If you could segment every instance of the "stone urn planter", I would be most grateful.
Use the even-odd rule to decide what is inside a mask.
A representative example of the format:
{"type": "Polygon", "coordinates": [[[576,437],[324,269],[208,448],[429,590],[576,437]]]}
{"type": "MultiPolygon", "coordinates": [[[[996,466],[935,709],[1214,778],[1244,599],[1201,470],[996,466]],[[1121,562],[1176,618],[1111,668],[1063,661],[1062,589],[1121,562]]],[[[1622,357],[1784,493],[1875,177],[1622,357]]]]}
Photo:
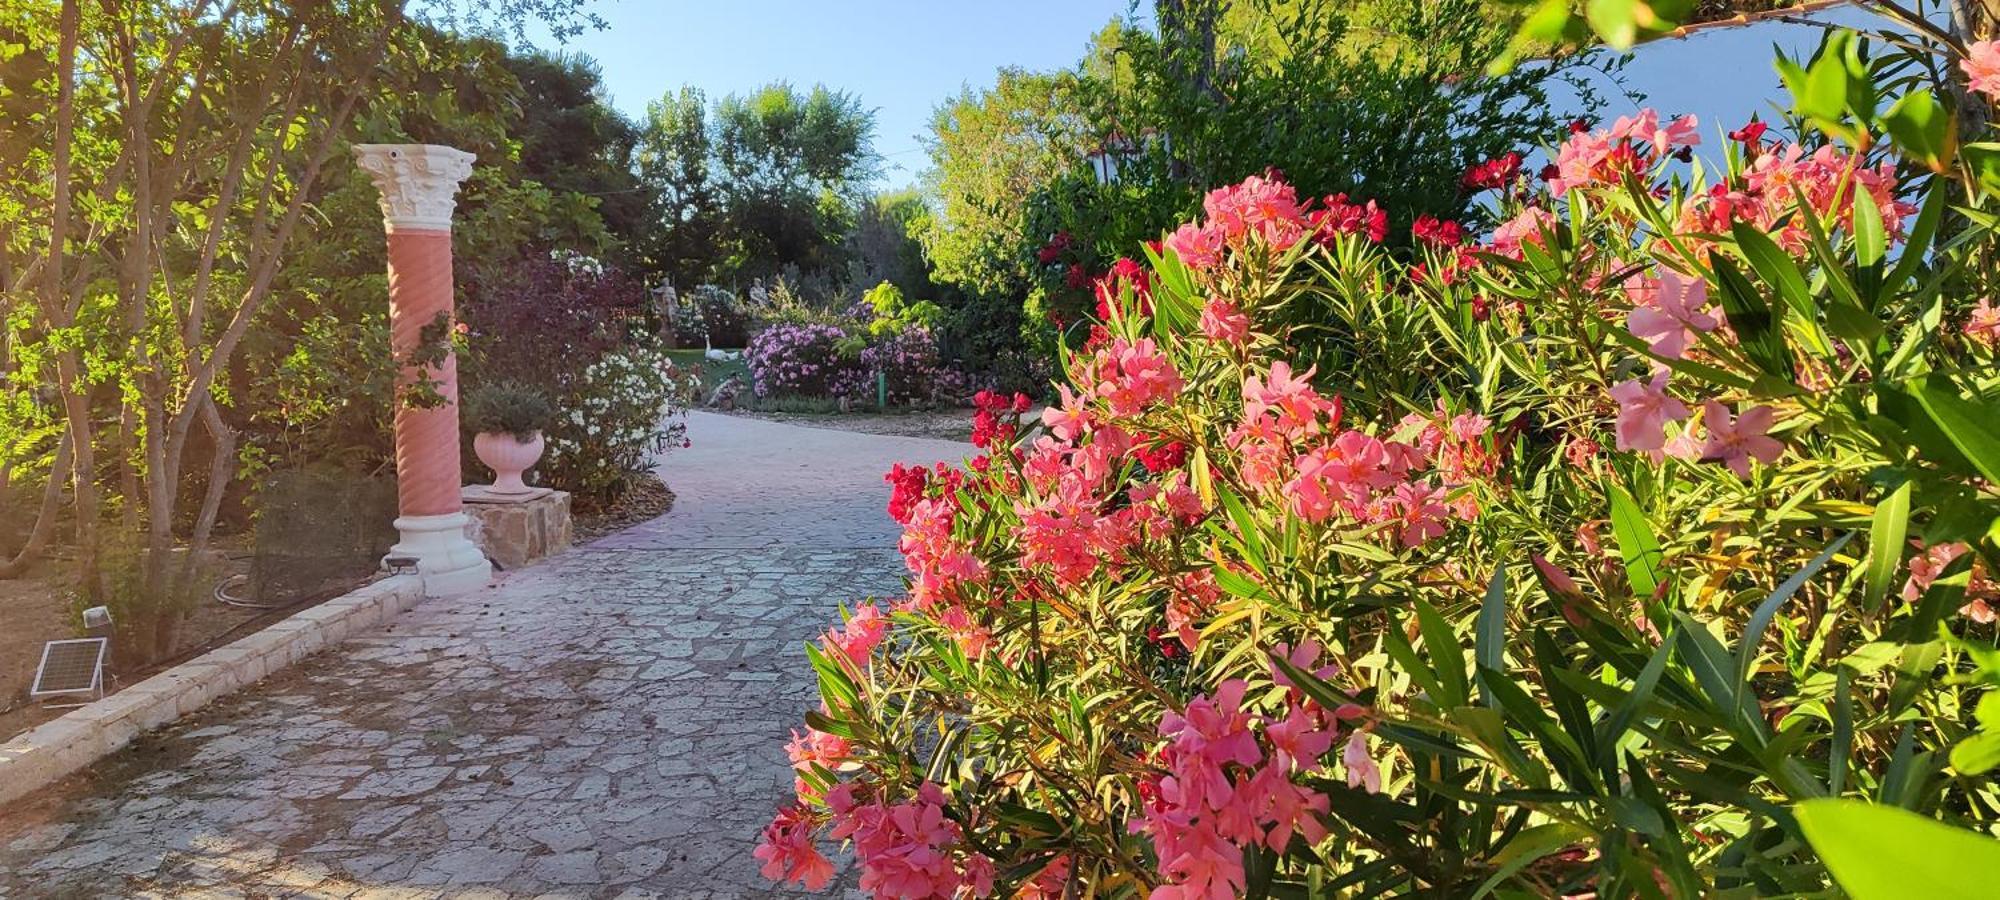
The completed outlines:
{"type": "Polygon", "coordinates": [[[475,435],[473,445],[476,456],[496,474],[490,492],[500,494],[526,494],[535,491],[523,482],[522,475],[540,459],[544,449],[544,440],[540,431],[534,431],[526,441],[506,432],[483,432],[475,435]]]}

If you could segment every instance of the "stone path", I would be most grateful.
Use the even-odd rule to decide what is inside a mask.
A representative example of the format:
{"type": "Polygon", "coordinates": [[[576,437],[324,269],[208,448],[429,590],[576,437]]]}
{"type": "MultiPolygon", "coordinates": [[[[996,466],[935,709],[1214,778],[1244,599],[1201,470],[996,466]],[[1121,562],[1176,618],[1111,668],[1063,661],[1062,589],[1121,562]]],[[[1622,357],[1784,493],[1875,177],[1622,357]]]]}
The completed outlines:
{"type": "Polygon", "coordinates": [[[381,631],[355,639],[135,744],[59,787],[0,813],[0,897],[86,896],[525,897],[727,897],[784,895],[758,876],[751,852],[758,830],[791,788],[782,744],[815,697],[801,646],[836,618],[836,603],[899,591],[900,572],[881,474],[895,461],[957,460],[965,446],[930,440],[865,435],[695,413],[688,428],[695,447],[666,456],[662,472],[679,497],[670,514],[514,574],[471,596],[428,601],[381,631]]]}

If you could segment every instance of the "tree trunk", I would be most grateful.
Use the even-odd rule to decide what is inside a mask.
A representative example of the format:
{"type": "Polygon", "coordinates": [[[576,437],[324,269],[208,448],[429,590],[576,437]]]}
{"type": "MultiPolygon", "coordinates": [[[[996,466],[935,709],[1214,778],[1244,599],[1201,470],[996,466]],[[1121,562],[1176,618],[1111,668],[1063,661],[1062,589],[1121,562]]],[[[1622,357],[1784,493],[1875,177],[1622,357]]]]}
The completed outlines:
{"type": "Polygon", "coordinates": [[[53,533],[62,494],[62,487],[69,474],[72,458],[70,436],[66,433],[59,441],[35,522],[25,543],[11,560],[0,561],[0,578],[11,578],[21,576],[39,557],[53,533]]]}

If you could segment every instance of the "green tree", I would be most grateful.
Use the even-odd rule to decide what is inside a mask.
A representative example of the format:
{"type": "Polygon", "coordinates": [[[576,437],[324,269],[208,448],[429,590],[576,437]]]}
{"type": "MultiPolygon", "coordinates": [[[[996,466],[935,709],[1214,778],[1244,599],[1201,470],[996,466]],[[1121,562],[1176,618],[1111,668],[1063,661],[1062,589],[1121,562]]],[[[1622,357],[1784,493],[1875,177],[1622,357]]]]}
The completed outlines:
{"type": "Polygon", "coordinates": [[[690,85],[650,102],[639,132],[635,156],[641,181],[651,190],[653,227],[638,247],[647,269],[664,275],[673,283],[686,288],[708,275],[723,256],[717,239],[721,217],[721,199],[711,175],[712,148],[704,93],[690,85]]]}
{"type": "Polygon", "coordinates": [[[651,193],[638,177],[635,158],[639,130],[606,102],[599,66],[587,56],[532,51],[505,56],[504,65],[518,84],[518,122],[508,127],[509,136],[519,141],[519,173],[560,194],[571,194],[590,199],[607,232],[623,247],[641,238],[650,227],[651,193]]]}
{"type": "Polygon", "coordinates": [[[852,211],[863,200],[862,190],[878,169],[872,145],[874,115],[853,95],[816,85],[805,94],[782,82],[766,86],[746,96],[727,95],[715,106],[713,143],[732,249],[729,265],[739,275],[769,274],[789,265],[811,270],[831,268],[840,240],[852,223],[852,211]]]}
{"type": "MultiPolygon", "coordinates": [[[[183,597],[236,467],[237,431],[224,414],[231,402],[229,373],[272,303],[296,239],[309,230],[350,138],[382,115],[387,100],[418,93],[405,62],[426,56],[436,21],[518,28],[529,18],[548,20],[559,34],[577,26],[582,0],[505,0],[460,7],[446,0],[327,5],[270,0],[157,2],[25,0],[0,8],[10,56],[0,80],[0,104],[16,111],[0,157],[1,320],[5,320],[10,420],[25,393],[37,410],[19,418],[61,418],[62,435],[47,447],[49,482],[70,481],[87,593],[103,584],[97,562],[108,492],[122,532],[142,544],[144,598],[183,597]]],[[[131,649],[138,657],[172,648],[179,610],[149,609],[150,641],[131,649]]],[[[43,535],[54,505],[45,503],[34,534],[43,535]]],[[[380,235],[378,216],[364,226],[380,235]]]]}

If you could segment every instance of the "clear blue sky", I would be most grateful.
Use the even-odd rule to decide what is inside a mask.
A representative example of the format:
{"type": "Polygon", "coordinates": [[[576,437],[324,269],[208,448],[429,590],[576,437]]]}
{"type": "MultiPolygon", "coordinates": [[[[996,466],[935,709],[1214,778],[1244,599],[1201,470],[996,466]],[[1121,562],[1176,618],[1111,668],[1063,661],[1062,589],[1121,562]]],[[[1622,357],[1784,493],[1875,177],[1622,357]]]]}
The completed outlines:
{"type": "MultiPolygon", "coordinates": [[[[818,83],[855,94],[876,113],[876,149],[883,157],[885,188],[911,184],[928,163],[919,140],[937,103],[966,86],[990,86],[998,68],[1011,65],[1040,71],[1075,65],[1095,31],[1130,9],[1127,0],[1007,0],[995,4],[950,0],[598,0],[588,7],[609,24],[560,45],[531,36],[538,46],[584,53],[598,60],[615,107],[632,118],[641,115],[648,101],[685,83],[700,87],[713,99],[782,79],[802,88],[818,83]]],[[[1151,3],[1144,3],[1140,14],[1149,22],[1151,3]]]]}

